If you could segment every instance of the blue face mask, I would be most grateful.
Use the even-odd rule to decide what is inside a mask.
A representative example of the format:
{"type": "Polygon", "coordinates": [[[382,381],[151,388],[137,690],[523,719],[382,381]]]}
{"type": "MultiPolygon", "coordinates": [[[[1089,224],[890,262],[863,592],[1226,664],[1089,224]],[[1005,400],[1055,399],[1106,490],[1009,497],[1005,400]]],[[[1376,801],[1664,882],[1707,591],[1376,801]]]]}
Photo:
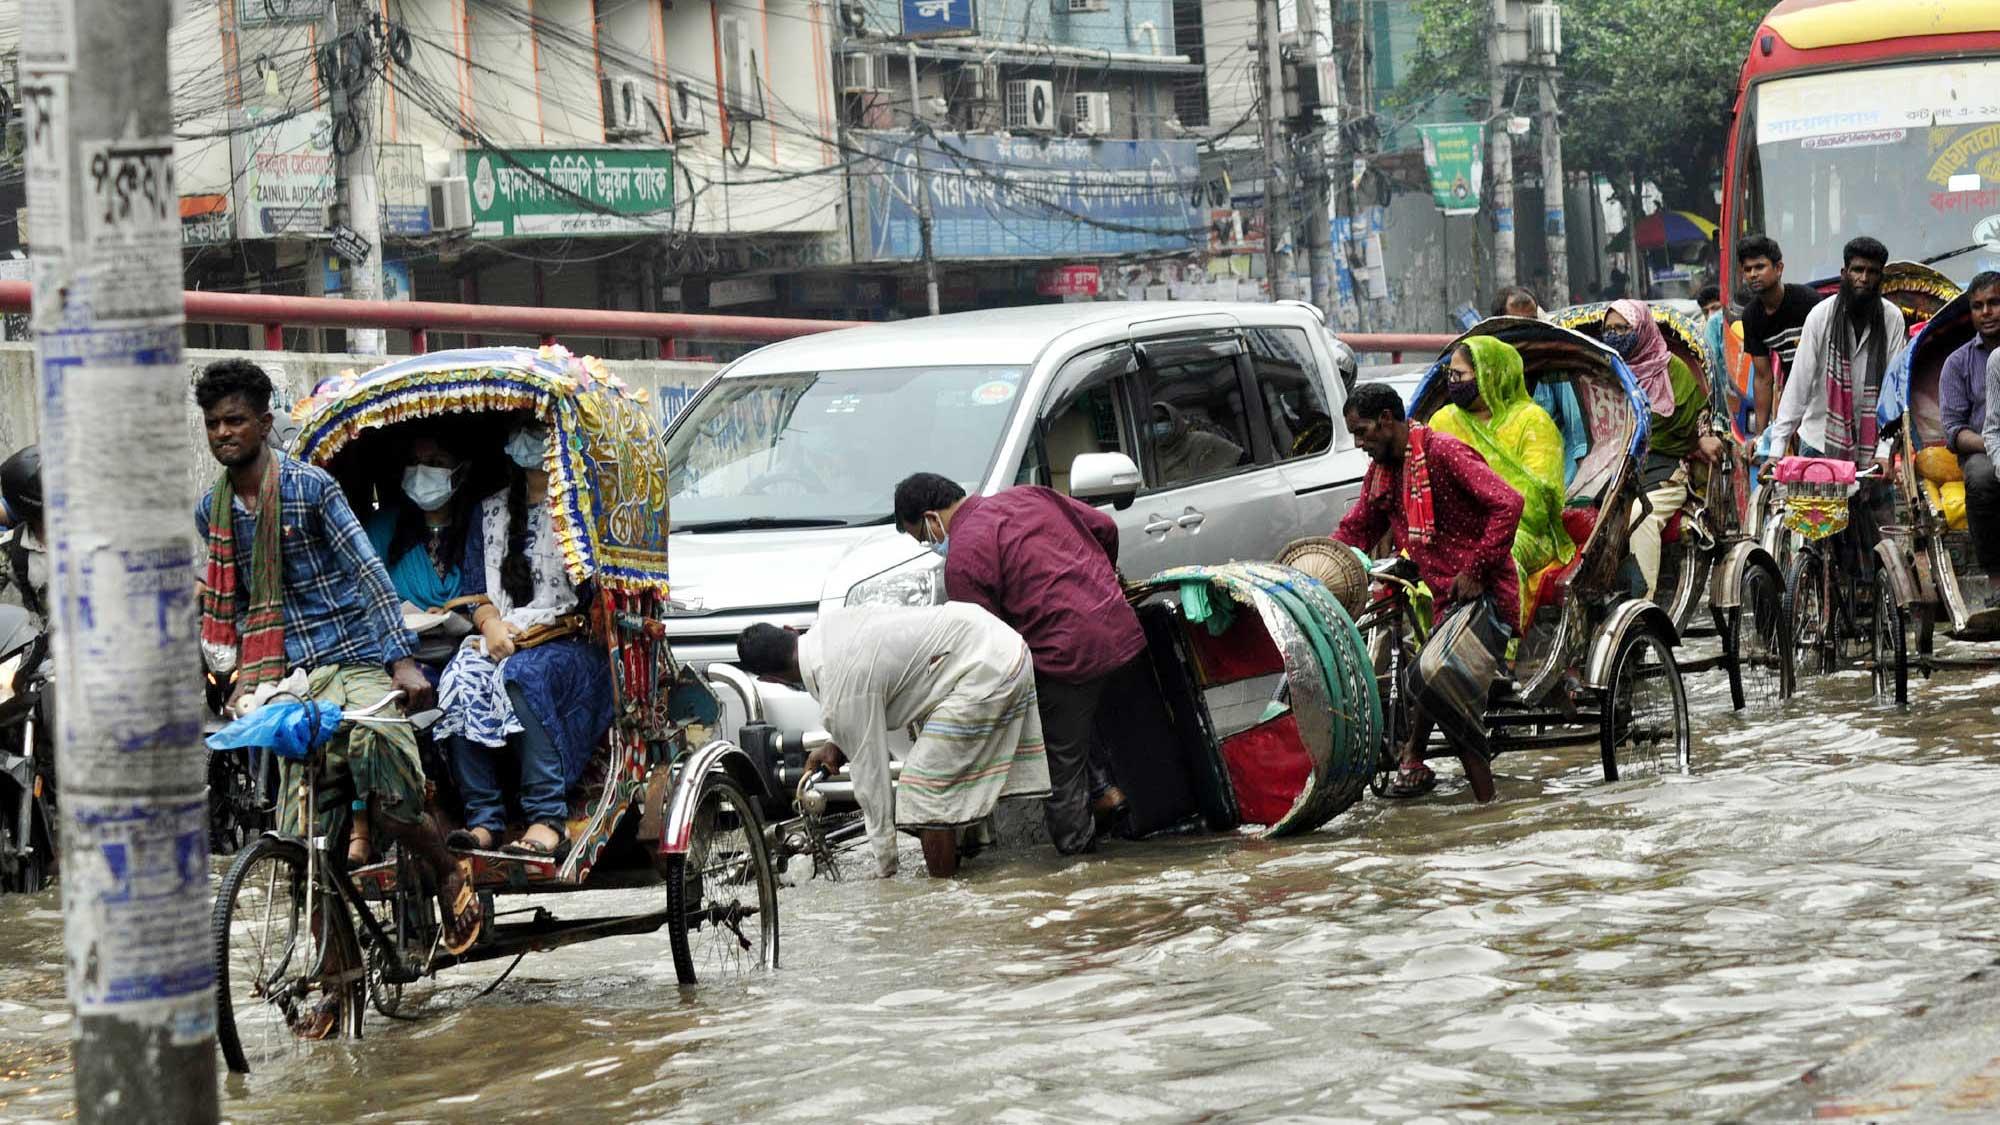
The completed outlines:
{"type": "Polygon", "coordinates": [[[1172,421],[1162,420],[1157,420],[1152,423],[1152,432],[1156,441],[1165,441],[1173,435],[1174,427],[1172,421]]]}
{"type": "Polygon", "coordinates": [[[505,444],[505,452],[516,465],[524,469],[538,470],[543,468],[547,441],[546,433],[540,427],[523,427],[510,435],[505,444]]]}
{"type": "Polygon", "coordinates": [[[423,511],[434,512],[445,506],[454,495],[458,484],[455,471],[432,466],[415,465],[407,468],[403,477],[402,487],[407,498],[423,511]]]}
{"type": "MultiPolygon", "coordinates": [[[[937,523],[937,533],[934,539],[926,544],[932,552],[941,558],[947,557],[948,547],[948,531],[944,528],[941,518],[937,523]]],[[[926,532],[930,530],[927,525],[926,532]]]]}

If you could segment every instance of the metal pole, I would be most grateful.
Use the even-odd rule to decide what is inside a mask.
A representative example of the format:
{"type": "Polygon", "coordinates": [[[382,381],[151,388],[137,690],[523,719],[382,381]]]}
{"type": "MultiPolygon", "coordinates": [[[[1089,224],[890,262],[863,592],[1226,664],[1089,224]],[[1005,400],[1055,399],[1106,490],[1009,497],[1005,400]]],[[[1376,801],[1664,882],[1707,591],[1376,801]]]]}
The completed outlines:
{"type": "Polygon", "coordinates": [[[189,586],[196,560],[190,484],[176,454],[187,442],[179,216],[168,48],[174,0],[54,0],[23,23],[20,50],[34,285],[33,322],[41,397],[44,484],[51,551],[57,766],[62,785],[62,894],[78,1120],[85,1122],[214,1122],[217,1118],[208,844],[194,607],[189,586]]]}
{"type": "MultiPolygon", "coordinates": [[[[1336,299],[1333,281],[1330,187],[1328,162],[1325,150],[1322,111],[1315,108],[1310,119],[1304,123],[1304,178],[1309,200],[1307,231],[1311,302],[1320,309],[1327,324],[1334,326],[1336,299]]],[[[1301,65],[1316,71],[1320,57],[1318,3],[1339,3],[1335,0],[1306,0],[1301,6],[1299,23],[1302,41],[1301,65]]],[[[1330,95],[1338,100],[1338,86],[1318,91],[1323,103],[1330,95]]]]}
{"type": "Polygon", "coordinates": [[[1541,151],[1543,174],[1545,252],[1548,262],[1550,294],[1539,295],[1550,309],[1571,305],[1566,230],[1566,178],[1564,173],[1555,70],[1550,66],[1540,75],[1540,97],[1542,124],[1541,151]]]}
{"type": "MultiPolygon", "coordinates": [[[[382,299],[381,203],[376,175],[378,93],[371,67],[361,66],[348,70],[343,64],[341,78],[352,83],[334,92],[336,139],[353,146],[337,160],[337,197],[343,202],[344,221],[367,246],[368,253],[358,260],[343,260],[346,296],[351,300],[374,301],[382,299]],[[350,128],[343,124],[342,116],[353,123],[350,128]]],[[[335,0],[330,15],[335,24],[330,44],[339,60],[372,58],[368,7],[359,0],[335,0]]],[[[346,348],[353,354],[376,356],[386,354],[386,332],[376,327],[349,329],[346,348]]]]}
{"type": "Polygon", "coordinates": [[[1277,0],[1257,0],[1258,24],[1258,62],[1263,88],[1259,103],[1260,130],[1265,162],[1263,193],[1266,211],[1267,279],[1272,300],[1294,299],[1292,235],[1293,231],[1289,194],[1291,185],[1281,171],[1282,150],[1278,135],[1278,123],[1283,107],[1283,68],[1277,0]]]}
{"type": "Polygon", "coordinates": [[[919,103],[919,76],[916,48],[913,42],[908,47],[907,55],[912,121],[912,156],[916,166],[919,223],[921,251],[925,271],[928,314],[934,316],[940,314],[940,295],[933,239],[934,229],[930,178],[925,166],[921,147],[924,131],[919,103]]]}
{"type": "Polygon", "coordinates": [[[1491,0],[1492,22],[1488,42],[1491,113],[1489,124],[1491,140],[1491,211],[1494,229],[1494,288],[1515,285],[1517,277],[1515,254],[1514,195],[1512,160],[1512,138],[1507,129],[1508,108],[1505,103],[1506,79],[1502,62],[1508,0],[1491,0]]]}

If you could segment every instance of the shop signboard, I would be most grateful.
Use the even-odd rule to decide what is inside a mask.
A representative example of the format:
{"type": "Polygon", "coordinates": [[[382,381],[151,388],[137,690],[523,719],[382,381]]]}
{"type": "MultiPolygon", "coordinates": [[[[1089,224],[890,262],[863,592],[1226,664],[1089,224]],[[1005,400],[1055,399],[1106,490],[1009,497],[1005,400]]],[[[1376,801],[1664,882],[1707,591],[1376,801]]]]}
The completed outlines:
{"type": "Polygon", "coordinates": [[[973,0],[901,0],[902,34],[904,38],[913,39],[971,35],[976,33],[973,0]]]}
{"type": "Polygon", "coordinates": [[[381,232],[386,236],[419,236],[431,233],[427,176],[421,145],[412,143],[383,143],[378,148],[376,164],[377,186],[382,202],[381,232]]]}
{"type": "Polygon", "coordinates": [[[234,241],[236,234],[229,208],[229,196],[222,194],[181,195],[179,203],[183,247],[194,247],[220,245],[234,241]]]}
{"type": "Polygon", "coordinates": [[[1035,290],[1040,297],[1093,297],[1099,294],[1101,283],[1100,267],[1093,264],[1051,266],[1038,272],[1035,290]]]}
{"type": "Polygon", "coordinates": [[[857,259],[873,261],[915,258],[919,253],[918,190],[927,183],[934,220],[934,254],[943,259],[1048,258],[1186,251],[1206,243],[1206,214],[1198,207],[1201,181],[1195,140],[1104,141],[955,134],[925,136],[920,175],[909,134],[876,133],[856,137],[876,159],[860,180],[867,221],[857,232],[857,259]]]}
{"type": "Polygon", "coordinates": [[[666,233],[673,229],[674,173],[671,148],[606,147],[602,148],[561,148],[469,149],[454,156],[469,182],[473,218],[472,237],[482,239],[607,236],[666,233]]]}
{"type": "Polygon", "coordinates": [[[328,209],[335,201],[335,164],[329,115],[323,111],[298,111],[253,106],[243,110],[243,128],[231,137],[236,173],[238,236],[244,239],[319,238],[327,225],[328,209]]]}

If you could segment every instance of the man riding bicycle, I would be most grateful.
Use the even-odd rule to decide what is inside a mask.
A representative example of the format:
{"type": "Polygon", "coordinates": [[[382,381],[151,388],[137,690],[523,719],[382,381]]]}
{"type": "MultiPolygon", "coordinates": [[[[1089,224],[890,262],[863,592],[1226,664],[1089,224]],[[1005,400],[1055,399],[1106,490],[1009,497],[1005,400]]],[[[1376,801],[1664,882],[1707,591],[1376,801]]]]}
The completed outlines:
{"type": "MultiPolygon", "coordinates": [[[[1482,646],[1486,652],[1436,653],[1448,661],[1462,655],[1474,663],[1497,666],[1518,615],[1518,585],[1511,549],[1523,506],[1523,498],[1470,447],[1452,437],[1407,420],[1400,395],[1385,383],[1360,384],[1345,406],[1346,424],[1371,461],[1360,496],[1333,534],[1338,541],[1371,553],[1386,533],[1394,550],[1407,554],[1438,601],[1441,635],[1460,613],[1478,626],[1452,630],[1468,646],[1482,646]]],[[[1400,768],[1389,795],[1414,798],[1435,788],[1435,775],[1424,762],[1433,720],[1442,724],[1479,802],[1491,801],[1496,793],[1485,749],[1485,684],[1477,684],[1469,691],[1436,672],[1435,660],[1413,665],[1411,734],[1400,750],[1400,768]]]]}

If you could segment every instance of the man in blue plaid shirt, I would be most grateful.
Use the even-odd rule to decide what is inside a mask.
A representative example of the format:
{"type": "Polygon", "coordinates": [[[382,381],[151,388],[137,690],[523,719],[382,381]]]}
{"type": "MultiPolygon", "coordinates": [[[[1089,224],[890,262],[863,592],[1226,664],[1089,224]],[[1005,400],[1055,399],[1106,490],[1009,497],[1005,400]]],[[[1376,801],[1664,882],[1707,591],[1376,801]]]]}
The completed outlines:
{"type": "MultiPolygon", "coordinates": [[[[195,386],[210,449],[225,471],[196,508],[197,529],[210,548],[202,598],[204,652],[213,665],[239,669],[238,695],[290,669],[306,669],[313,698],[359,711],[400,690],[411,710],[429,709],[435,693],[413,658],[415,637],[405,628],[395,588],[337,482],[326,472],[270,448],[272,384],[263,370],[245,359],[210,364],[195,386]],[[228,530],[212,526],[217,506],[229,508],[228,530]],[[265,525],[275,505],[278,527],[265,525]]],[[[371,821],[429,867],[439,885],[449,929],[470,944],[480,917],[467,870],[452,856],[426,812],[424,775],[414,733],[408,725],[352,724],[328,745],[323,757],[319,805],[310,819],[327,832],[351,799],[355,813],[348,857],[351,865],[372,860],[371,821]]],[[[280,830],[303,835],[309,823],[300,794],[302,765],[286,762],[280,830]]]]}

